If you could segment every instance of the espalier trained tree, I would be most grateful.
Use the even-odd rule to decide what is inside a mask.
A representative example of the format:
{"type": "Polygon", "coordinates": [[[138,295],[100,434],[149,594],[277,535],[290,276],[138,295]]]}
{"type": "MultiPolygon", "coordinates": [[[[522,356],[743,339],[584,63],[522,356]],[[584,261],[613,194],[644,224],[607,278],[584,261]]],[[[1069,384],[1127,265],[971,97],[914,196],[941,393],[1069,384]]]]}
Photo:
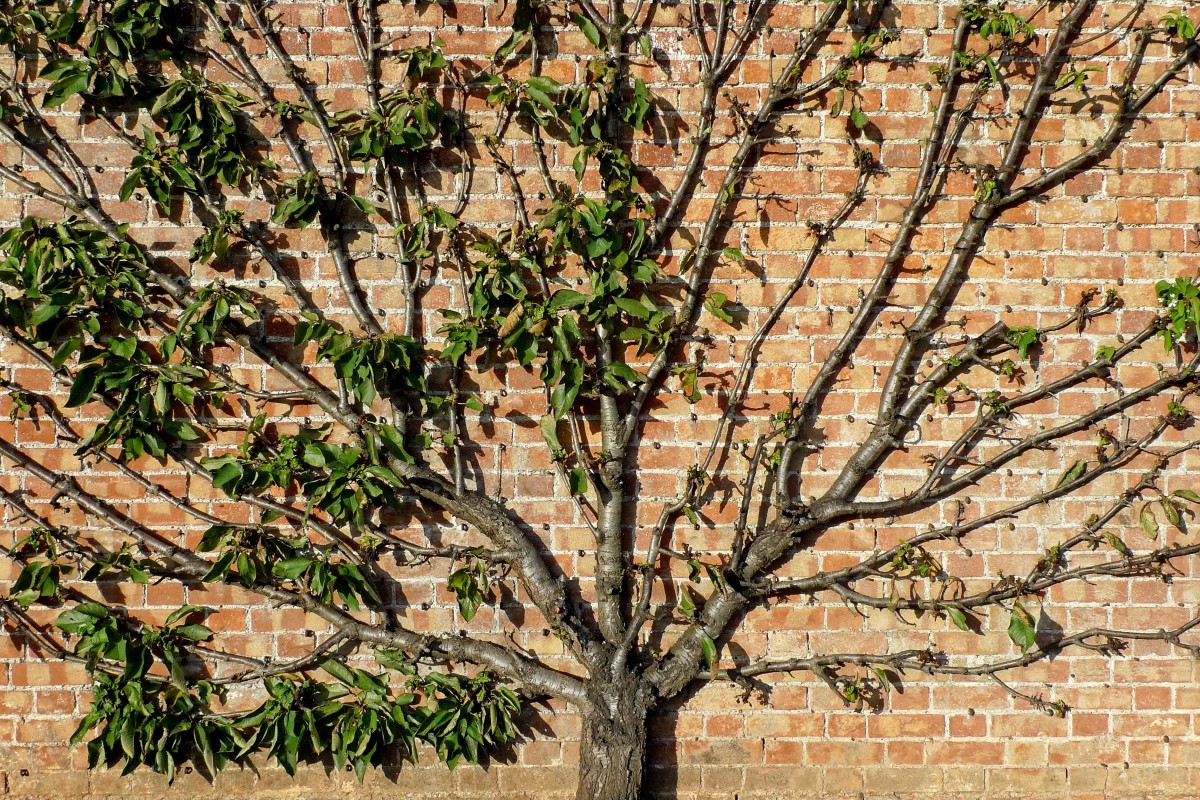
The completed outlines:
{"type": "Polygon", "coordinates": [[[1116,293],[1087,295],[1044,328],[951,321],[960,288],[1000,215],[1041,198],[1116,153],[1152,102],[1200,57],[1196,27],[1185,11],[1149,14],[1139,1],[1085,37],[1097,0],[1050,0],[1017,13],[1000,0],[969,0],[949,13],[944,56],[929,76],[927,114],[906,208],[839,340],[781,412],[760,414],[746,406],[758,351],[786,310],[803,304],[812,267],[886,174],[868,101],[868,66],[905,60],[894,0],[808,3],[512,0],[503,44],[489,60],[447,57],[442,40],[423,45],[384,36],[377,0],[341,4],[368,104],[345,108],[294,59],[292,35],[261,0],[7,0],[0,4],[0,39],[12,57],[0,73],[0,132],[18,157],[0,167],[6,187],[58,212],[16,219],[0,236],[3,336],[47,377],[35,386],[4,378],[14,416],[38,419],[79,456],[179,511],[192,527],[136,517],[75,472],[1,439],[0,457],[55,498],[37,502],[14,485],[0,494],[21,527],[5,555],[16,564],[3,615],[36,654],[83,663],[94,680],[94,705],[76,731],[94,764],[142,765],[171,776],[187,760],[208,775],[261,753],[290,770],[320,756],[359,773],[429,743],[450,767],[512,741],[523,701],[551,696],[579,709],[583,722],[578,798],[634,798],[641,792],[648,715],[699,680],[733,681],[754,690],[769,673],[809,671],[850,704],[885,695],[909,673],[987,677],[1046,713],[1065,714],[1065,704],[1013,689],[1000,675],[1075,647],[1116,654],[1132,639],[1156,639],[1195,651],[1183,638],[1200,620],[1169,630],[1082,630],[1038,637],[1028,603],[1058,584],[1111,577],[1155,576],[1200,545],[1165,542],[1159,526],[1184,526],[1200,495],[1163,482],[1196,441],[1162,435],[1187,427],[1196,380],[1200,284],[1187,277],[1159,284],[1160,315],[1044,381],[1025,367],[1053,336],[1080,331],[1121,307],[1116,293]],[[680,494],[665,504],[635,493],[647,409],[669,395],[699,402],[712,320],[746,325],[730,297],[711,286],[715,269],[756,264],[727,234],[762,152],[788,134],[791,115],[815,113],[842,127],[856,183],[809,224],[809,244],[772,309],[756,318],[698,463],[680,465],[680,494]],[[783,661],[725,651],[744,612],[775,597],[837,597],[854,607],[930,616],[969,632],[998,611],[1016,648],[1008,657],[965,662],[935,649],[817,654],[783,661]],[[489,372],[527,370],[543,391],[539,409],[519,408],[543,433],[551,465],[595,539],[585,582],[548,555],[548,543],[480,479],[473,453],[507,400],[477,389],[489,372]],[[1034,494],[954,517],[836,570],[778,574],[793,554],[836,528],[894,522],[956,499],[1029,453],[1066,447],[1083,433],[1099,443],[1034,494]],[[968,583],[949,572],[936,543],[963,541],[1033,507],[1071,497],[1139,459],[1149,470],[1024,574],[968,583]],[[829,481],[811,491],[798,466],[819,445],[824,406],[863,343],[884,335],[894,362],[881,374],[873,425],[829,481]],[[507,584],[529,611],[511,623],[549,629],[577,664],[551,663],[500,635],[424,627],[394,586],[407,569],[437,575],[467,622],[507,584]],[[205,590],[222,584],[270,606],[301,609],[329,626],[300,658],[260,659],[206,625],[205,590]],[[912,243],[958,175],[975,180],[956,238],[898,329],[877,331],[912,243]],[[696,67],[700,109],[680,136],[681,179],[664,187],[635,157],[639,141],[662,137],[671,111],[647,78],[684,60],[696,67]],[[1056,163],[1027,159],[1050,105],[1089,93],[1101,99],[1103,132],[1056,163]],[[676,523],[704,516],[729,465],[737,465],[737,515],[719,551],[694,549],[676,523]],[[1014,433],[1021,410],[1086,385],[1104,390],[1090,409],[1033,432],[1014,433]],[[157,238],[117,221],[132,201],[152,202],[161,223],[192,227],[190,258],[155,251],[157,238]],[[355,271],[365,258],[394,258],[403,308],[385,316],[369,304],[355,271]],[[192,600],[165,617],[146,617],[105,586],[182,583],[192,600]],[[80,132],[128,144],[119,189],[100,190],[80,132]],[[750,102],[729,91],[745,54],[771,40],[771,85],[750,102]],[[473,176],[486,163],[508,202],[504,218],[472,222],[473,176]],[[925,474],[901,492],[882,494],[875,476],[899,452],[922,454],[925,474]],[[963,136],[982,115],[1005,126],[995,159],[960,159],[963,136]],[[330,282],[314,288],[287,237],[301,227],[317,233],[330,282]],[[227,497],[210,505],[138,469],[152,458],[227,497]],[[1114,383],[1117,366],[1166,347],[1159,378],[1133,387],[1114,383]],[[772,15],[798,6],[813,10],[808,30],[781,38],[772,15]],[[934,413],[959,426],[947,444],[923,445],[922,421],[934,413]],[[570,69],[547,74],[567,38],[590,50],[570,69]],[[673,57],[650,34],[666,20],[686,35],[673,57]],[[1127,543],[1117,522],[1131,508],[1150,540],[1127,543]],[[519,133],[529,165],[515,166],[506,138],[519,133]],[[1153,402],[1167,410],[1126,425],[1130,413],[1153,402]],[[447,286],[450,308],[427,307],[434,288],[447,286]],[[1077,58],[1100,35],[1120,46],[1077,58]],[[245,364],[259,365],[265,380],[247,384],[245,364]]]}

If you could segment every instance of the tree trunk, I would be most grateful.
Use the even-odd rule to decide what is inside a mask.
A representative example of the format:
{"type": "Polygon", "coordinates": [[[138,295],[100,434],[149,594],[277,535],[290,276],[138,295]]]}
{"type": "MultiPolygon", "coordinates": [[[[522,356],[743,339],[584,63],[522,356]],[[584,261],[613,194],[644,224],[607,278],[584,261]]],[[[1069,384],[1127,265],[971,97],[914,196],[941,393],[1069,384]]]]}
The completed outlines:
{"type": "Polygon", "coordinates": [[[590,707],[584,710],[579,772],[579,781],[576,800],[640,800],[646,744],[646,723],[649,706],[649,691],[647,686],[635,676],[626,674],[623,679],[594,689],[590,693],[590,707]]]}

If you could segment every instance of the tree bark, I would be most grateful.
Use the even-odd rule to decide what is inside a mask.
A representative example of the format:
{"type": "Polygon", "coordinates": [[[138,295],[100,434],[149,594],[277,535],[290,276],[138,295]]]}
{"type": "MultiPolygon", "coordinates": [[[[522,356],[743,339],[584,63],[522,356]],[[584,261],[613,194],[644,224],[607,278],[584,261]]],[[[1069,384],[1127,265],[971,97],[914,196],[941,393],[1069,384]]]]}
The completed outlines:
{"type": "Polygon", "coordinates": [[[650,692],[645,682],[633,675],[625,673],[617,679],[591,690],[589,706],[584,709],[578,785],[576,800],[636,800],[640,799],[646,746],[646,729],[650,692]]]}

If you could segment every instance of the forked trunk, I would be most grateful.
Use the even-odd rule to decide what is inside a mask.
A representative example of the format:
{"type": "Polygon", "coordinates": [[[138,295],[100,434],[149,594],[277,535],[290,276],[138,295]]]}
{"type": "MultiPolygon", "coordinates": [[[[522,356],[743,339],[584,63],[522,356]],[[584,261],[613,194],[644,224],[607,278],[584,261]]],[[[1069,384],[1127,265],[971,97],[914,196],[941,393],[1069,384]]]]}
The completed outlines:
{"type": "Polygon", "coordinates": [[[591,693],[591,708],[584,711],[577,800],[638,800],[640,796],[646,747],[646,723],[649,706],[647,689],[635,676],[627,676],[625,680],[604,686],[591,693]]]}

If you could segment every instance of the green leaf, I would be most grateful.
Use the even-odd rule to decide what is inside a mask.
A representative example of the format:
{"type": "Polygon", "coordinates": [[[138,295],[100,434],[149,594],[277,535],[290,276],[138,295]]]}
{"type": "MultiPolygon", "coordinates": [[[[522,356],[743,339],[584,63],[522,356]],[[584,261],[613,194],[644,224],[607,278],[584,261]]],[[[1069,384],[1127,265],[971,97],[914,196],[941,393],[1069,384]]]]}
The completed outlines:
{"type": "Polygon", "coordinates": [[[646,376],[635,370],[624,362],[617,361],[610,364],[607,369],[604,378],[605,382],[619,391],[624,391],[629,387],[646,381],[646,376]]]}
{"type": "Polygon", "coordinates": [[[345,196],[362,212],[367,215],[371,214],[376,210],[374,205],[367,199],[354,195],[348,195],[345,196]]]}
{"type": "Polygon", "coordinates": [[[563,452],[563,448],[557,436],[557,418],[551,414],[547,414],[542,417],[540,423],[540,428],[543,436],[547,444],[553,452],[558,453],[563,452]]]}
{"type": "Polygon", "coordinates": [[[1130,555],[1131,552],[1127,545],[1121,539],[1110,532],[1106,531],[1103,534],[1106,540],[1111,547],[1119,552],[1123,555],[1130,555]]]}
{"type": "Polygon", "coordinates": [[[87,602],[80,604],[69,610],[65,611],[56,618],[55,625],[66,632],[71,633],[83,633],[93,630],[97,621],[110,615],[106,607],[96,603],[87,602]]]}
{"type": "Polygon", "coordinates": [[[126,758],[131,759],[131,764],[136,752],[136,741],[134,727],[134,717],[130,715],[125,717],[124,721],[120,730],[120,735],[119,740],[123,751],[126,758]]]}
{"type": "Polygon", "coordinates": [[[341,682],[349,686],[355,685],[355,675],[346,665],[341,662],[334,659],[327,659],[321,663],[320,668],[341,682]]]}
{"type": "Polygon", "coordinates": [[[573,20],[580,28],[589,42],[595,47],[599,48],[601,43],[601,33],[593,22],[577,12],[573,12],[571,16],[573,20]]]}
{"type": "Polygon", "coordinates": [[[548,94],[533,86],[527,85],[524,90],[530,98],[550,111],[556,111],[556,107],[554,102],[548,94]]]}
{"type": "Polygon", "coordinates": [[[26,325],[30,327],[35,327],[44,323],[58,314],[65,304],[65,300],[54,298],[45,301],[35,308],[26,321],[26,325]]]}
{"type": "Polygon", "coordinates": [[[967,614],[959,608],[952,606],[943,606],[944,609],[951,620],[960,630],[969,632],[971,630],[968,621],[967,614]]]}
{"type": "Polygon", "coordinates": [[[724,294],[719,292],[715,292],[704,302],[704,308],[720,320],[728,324],[734,324],[734,318],[726,309],[730,302],[728,297],[724,294]]]}
{"type": "Polygon", "coordinates": [[[849,118],[853,125],[860,130],[864,129],[869,123],[869,119],[866,114],[857,108],[852,108],[849,114],[849,118]]]}
{"type": "Polygon", "coordinates": [[[527,78],[526,84],[548,95],[558,94],[562,90],[562,85],[552,78],[542,75],[527,78]]]}
{"type": "Polygon", "coordinates": [[[715,676],[718,659],[718,650],[715,641],[705,633],[701,633],[701,642],[703,659],[710,672],[715,676]]]}
{"type": "Polygon", "coordinates": [[[1014,605],[1008,628],[1008,636],[1025,653],[1035,642],[1035,631],[1033,618],[1018,600],[1014,605]]]}
{"type": "Polygon", "coordinates": [[[314,444],[310,444],[305,447],[302,455],[302,459],[307,465],[319,468],[324,468],[327,464],[325,455],[320,446],[314,444]]]}
{"type": "Polygon", "coordinates": [[[635,318],[641,320],[646,320],[650,318],[652,312],[642,303],[631,298],[621,297],[614,300],[615,304],[623,311],[635,318]]]}
{"type": "Polygon", "coordinates": [[[1160,498],[1159,503],[1169,523],[1179,529],[1183,530],[1182,516],[1178,507],[1168,498],[1160,498]]]}
{"type": "Polygon", "coordinates": [[[196,441],[202,438],[203,434],[195,427],[189,423],[181,421],[172,421],[165,426],[165,431],[178,440],[185,442],[189,442],[196,441]]]}
{"type": "Polygon", "coordinates": [[[384,424],[379,424],[377,428],[380,438],[388,452],[394,456],[409,462],[411,458],[404,449],[404,443],[403,434],[393,426],[384,424]]]}
{"type": "Polygon", "coordinates": [[[37,589],[30,589],[26,590],[13,592],[10,597],[15,602],[21,606],[26,608],[42,597],[42,592],[37,589]]]}
{"type": "Polygon", "coordinates": [[[137,352],[137,340],[132,337],[113,338],[109,343],[109,349],[112,354],[123,360],[132,360],[137,352]]]}
{"type": "Polygon", "coordinates": [[[593,260],[597,260],[611,249],[613,245],[612,241],[608,239],[598,238],[593,238],[587,244],[585,248],[588,258],[593,260]]]}
{"type": "Polygon", "coordinates": [[[273,567],[272,571],[276,576],[291,580],[295,580],[305,573],[313,564],[314,560],[307,556],[298,556],[287,559],[277,562],[273,567]]]}
{"type": "Polygon", "coordinates": [[[370,474],[400,488],[405,488],[403,481],[391,470],[381,465],[371,465],[366,467],[366,471],[370,474]]]}
{"type": "Polygon", "coordinates": [[[462,592],[457,595],[457,600],[460,612],[466,622],[470,622],[477,613],[479,606],[479,597],[475,593],[469,592],[462,592]]]}
{"type": "Polygon", "coordinates": [[[58,367],[63,366],[74,352],[79,349],[82,343],[82,336],[77,334],[67,339],[59,346],[54,355],[52,360],[53,366],[58,367]]]}
{"type": "Polygon", "coordinates": [[[242,464],[236,461],[231,461],[220,466],[213,475],[212,481],[214,488],[223,489],[231,484],[238,482],[243,476],[244,472],[242,464]]]}
{"type": "Polygon", "coordinates": [[[723,256],[728,259],[737,263],[742,266],[746,265],[747,261],[745,256],[740,249],[732,247],[725,247],[722,252],[723,256]]]}
{"type": "Polygon", "coordinates": [[[186,604],[170,614],[163,623],[167,626],[171,626],[176,622],[190,614],[205,611],[205,607],[193,604],[186,604]]]}
{"type": "Polygon", "coordinates": [[[101,366],[97,364],[90,364],[78,372],[72,385],[66,405],[70,408],[81,406],[90,401],[101,378],[101,366]]]}
{"type": "Polygon", "coordinates": [[[236,556],[236,551],[232,550],[228,550],[220,556],[210,569],[208,573],[200,579],[206,583],[225,579],[236,556]]]}
{"type": "Polygon", "coordinates": [[[690,593],[685,587],[680,593],[678,603],[678,609],[682,616],[689,619],[693,617],[696,609],[690,593]]]}
{"type": "Polygon", "coordinates": [[[1031,327],[1013,327],[1008,330],[1007,334],[1007,338],[1013,345],[1017,346],[1021,360],[1027,359],[1029,348],[1039,342],[1039,335],[1036,329],[1031,327]]]}
{"type": "Polygon", "coordinates": [[[577,467],[571,470],[568,474],[571,494],[577,496],[582,495],[586,493],[589,485],[587,475],[584,469],[577,467]]]}
{"type": "Polygon", "coordinates": [[[482,561],[472,558],[467,565],[451,573],[448,580],[448,586],[456,595],[460,612],[466,621],[470,621],[476,614],[479,607],[483,600],[483,595],[488,589],[488,577],[486,567],[482,561]]]}
{"type": "Polygon", "coordinates": [[[177,81],[170,84],[158,97],[149,112],[153,116],[157,116],[161,114],[163,110],[176,101],[184,90],[187,89],[187,84],[183,81],[177,81]]]}
{"type": "Polygon", "coordinates": [[[1056,486],[1056,488],[1075,481],[1085,474],[1087,465],[1084,460],[1078,460],[1061,476],[1056,486]]]}
{"type": "Polygon", "coordinates": [[[1194,491],[1186,489],[1172,491],[1172,496],[1179,497],[1190,502],[1200,504],[1200,494],[1198,494],[1194,491]]]}
{"type": "Polygon", "coordinates": [[[1151,539],[1157,538],[1158,532],[1158,522],[1148,502],[1142,506],[1139,516],[1139,524],[1144,533],[1151,539]]]}
{"type": "MultiPolygon", "coordinates": [[[[84,70],[64,78],[53,84],[46,94],[43,103],[44,108],[54,108],[60,106],[72,97],[86,91],[91,73],[85,69],[84,70]]],[[[79,64],[80,68],[85,65],[79,64]]]]}
{"type": "Polygon", "coordinates": [[[241,581],[247,584],[252,584],[256,582],[258,574],[258,570],[256,562],[247,552],[237,553],[235,561],[236,570],[241,581]]]}
{"type": "Polygon", "coordinates": [[[431,210],[431,215],[436,225],[441,228],[448,230],[453,230],[457,228],[459,224],[458,219],[448,211],[440,207],[435,207],[431,210]]]}
{"type": "Polygon", "coordinates": [[[205,641],[209,639],[213,636],[213,631],[206,626],[201,624],[191,624],[178,627],[173,630],[175,634],[193,641],[205,641]]]}
{"type": "Polygon", "coordinates": [[[587,305],[588,297],[580,292],[568,289],[562,289],[553,294],[547,307],[550,312],[556,312],[562,309],[577,308],[587,305]]]}

